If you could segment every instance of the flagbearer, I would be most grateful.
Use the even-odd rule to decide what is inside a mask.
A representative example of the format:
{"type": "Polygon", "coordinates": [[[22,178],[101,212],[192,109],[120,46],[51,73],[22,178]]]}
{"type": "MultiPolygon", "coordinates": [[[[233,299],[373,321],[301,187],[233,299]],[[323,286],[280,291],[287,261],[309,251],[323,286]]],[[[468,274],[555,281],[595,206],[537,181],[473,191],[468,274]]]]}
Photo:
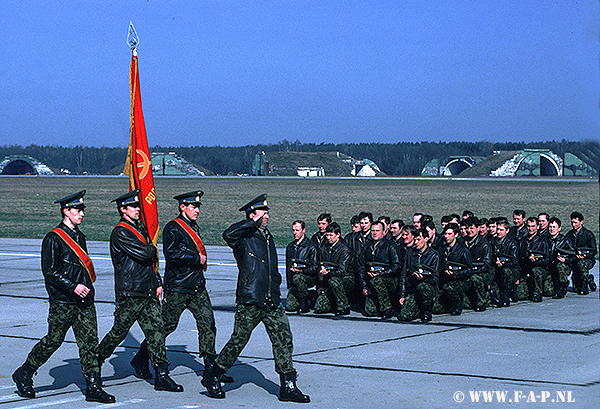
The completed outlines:
{"type": "Polygon", "coordinates": [[[156,390],[183,392],[183,387],[175,383],[169,374],[166,352],[160,301],[162,297],[162,283],[158,270],[158,262],[157,249],[149,238],[141,220],[140,190],[136,189],[115,199],[121,219],[112,232],[110,240],[111,256],[115,274],[116,309],[114,315],[114,325],[99,345],[99,359],[100,365],[111,355],[119,344],[124,340],[133,324],[137,321],[147,340],[149,355],[155,369],[156,377],[154,384],[156,390]]]}
{"type": "Polygon", "coordinates": [[[33,347],[24,364],[15,371],[12,376],[16,384],[18,395],[27,398],[35,398],[32,377],[39,367],[44,364],[61,345],[68,330],[72,328],[78,345],[81,368],[87,384],[86,400],[104,403],[115,403],[115,397],[105,392],[101,387],[98,357],[98,337],[96,311],[94,303],[94,287],[95,275],[93,265],[88,255],[85,237],[78,227],[83,221],[85,205],[83,199],[86,190],[77,193],[53,202],[61,205],[62,222],[45,236],[42,243],[41,264],[49,299],[48,334],[33,347]]]}
{"type": "MultiPolygon", "coordinates": [[[[212,306],[206,287],[206,282],[204,274],[207,268],[207,254],[200,237],[197,221],[200,211],[202,191],[194,191],[174,196],[178,202],[179,210],[179,216],[165,225],[163,233],[163,251],[166,259],[165,280],[165,296],[163,302],[162,312],[164,324],[165,338],[176,329],[180,318],[185,309],[189,310],[195,318],[198,331],[198,338],[200,355],[204,360],[205,371],[213,363],[216,356],[215,343],[216,329],[212,306]]],[[[131,362],[138,377],[151,380],[152,376],[148,368],[149,357],[146,340],[144,340],[139,351],[131,362]]],[[[232,378],[223,374],[220,379],[224,382],[233,382],[232,378]]]]}

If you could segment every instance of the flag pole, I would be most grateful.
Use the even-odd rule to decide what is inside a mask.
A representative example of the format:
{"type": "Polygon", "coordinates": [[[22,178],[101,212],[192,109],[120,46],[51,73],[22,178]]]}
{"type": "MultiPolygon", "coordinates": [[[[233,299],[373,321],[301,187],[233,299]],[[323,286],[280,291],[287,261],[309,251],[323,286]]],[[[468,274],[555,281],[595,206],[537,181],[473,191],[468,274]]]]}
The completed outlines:
{"type": "Polygon", "coordinates": [[[139,44],[139,38],[131,21],[128,32],[127,43],[132,52],[129,81],[131,101],[130,110],[130,141],[124,170],[124,174],[129,175],[129,184],[130,190],[141,189],[141,217],[150,239],[155,246],[157,242],[159,233],[158,220],[158,215],[155,189],[153,179],[151,160],[144,121],[140,91],[140,84],[137,53],[136,49],[139,44]]]}

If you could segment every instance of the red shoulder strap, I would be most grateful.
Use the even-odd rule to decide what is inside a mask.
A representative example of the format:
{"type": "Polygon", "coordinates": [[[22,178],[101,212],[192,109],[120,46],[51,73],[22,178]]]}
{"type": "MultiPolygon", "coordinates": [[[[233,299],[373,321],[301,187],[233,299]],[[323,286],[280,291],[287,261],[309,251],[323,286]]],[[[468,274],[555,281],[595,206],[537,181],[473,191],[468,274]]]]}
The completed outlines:
{"type": "Polygon", "coordinates": [[[95,282],[96,277],[93,264],[91,260],[85,250],[76,242],[63,230],[59,228],[55,228],[51,230],[65,242],[70,249],[75,253],[83,267],[87,271],[90,276],[92,282],[95,282]]]}
{"type": "MultiPolygon", "coordinates": [[[[204,255],[206,257],[207,255],[206,250],[198,234],[186,223],[182,220],[177,218],[172,221],[177,223],[190,237],[195,244],[197,249],[199,253],[204,255]]],[[[203,266],[204,271],[208,270],[206,261],[203,266]]]]}

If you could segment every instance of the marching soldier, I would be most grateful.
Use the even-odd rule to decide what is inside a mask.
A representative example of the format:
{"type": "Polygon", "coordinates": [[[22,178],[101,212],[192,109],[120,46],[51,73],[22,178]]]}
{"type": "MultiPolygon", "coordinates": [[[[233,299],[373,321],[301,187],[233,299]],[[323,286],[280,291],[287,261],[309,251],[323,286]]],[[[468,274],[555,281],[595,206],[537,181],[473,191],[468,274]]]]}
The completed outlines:
{"type": "Polygon", "coordinates": [[[292,312],[304,313],[309,312],[310,308],[309,292],[308,289],[317,285],[318,257],[319,252],[315,244],[305,236],[306,230],[304,221],[297,220],[292,223],[292,232],[295,239],[286,247],[286,279],[289,290],[286,301],[286,310],[292,312]]]}
{"type": "MultiPolygon", "coordinates": [[[[178,202],[179,216],[167,223],[163,231],[163,251],[166,259],[165,278],[165,294],[162,307],[162,314],[164,325],[165,338],[176,329],[182,314],[186,309],[190,311],[195,319],[198,332],[199,354],[203,359],[205,370],[212,364],[216,355],[215,347],[216,329],[212,306],[206,286],[206,280],[204,274],[207,268],[207,254],[201,239],[197,220],[199,216],[203,191],[191,191],[174,197],[178,202]]],[[[148,368],[149,357],[147,340],[143,340],[140,349],[131,362],[137,376],[143,379],[151,379],[152,375],[148,368]]],[[[223,375],[220,381],[227,382],[233,382],[233,378],[223,375]]]]}
{"type": "Polygon", "coordinates": [[[554,299],[559,299],[564,298],[567,292],[571,270],[570,265],[575,258],[576,253],[570,240],[565,236],[561,234],[561,220],[555,217],[551,217],[548,221],[549,255],[550,253],[549,268],[550,275],[553,281],[555,290],[554,299]]]}
{"type": "Polygon", "coordinates": [[[230,226],[223,234],[223,238],[233,250],[239,271],[236,295],[237,310],[235,316],[234,330],[228,342],[223,348],[212,366],[204,374],[202,383],[207,389],[208,395],[213,398],[225,398],[219,379],[234,363],[246,345],[255,327],[262,321],[272,343],[276,371],[280,376],[281,384],[279,400],[305,403],[310,402],[309,396],[302,393],[296,385],[296,372],[293,366],[292,357],[293,346],[292,335],[288,320],[280,301],[280,286],[282,279],[278,271],[277,253],[273,238],[267,228],[270,214],[265,193],[238,209],[246,213],[246,219],[230,226]]]}
{"type": "Polygon", "coordinates": [[[41,257],[42,269],[49,298],[48,333],[33,347],[24,364],[13,373],[12,377],[17,387],[17,393],[24,398],[36,398],[32,379],[38,368],[45,363],[62,344],[68,330],[72,327],[78,347],[82,372],[87,384],[86,401],[109,403],[115,402],[115,397],[107,393],[101,388],[100,371],[98,360],[98,335],[93,283],[95,279],[94,267],[88,255],[85,236],[78,228],[83,221],[85,205],[83,200],[85,189],[77,193],[55,201],[61,205],[62,222],[45,236],[42,243],[41,257]]]}
{"type": "Polygon", "coordinates": [[[110,241],[111,256],[115,274],[116,306],[114,316],[114,325],[101,341],[99,347],[99,359],[100,365],[111,355],[119,344],[124,340],[133,324],[137,321],[146,338],[148,352],[156,374],[154,385],[155,390],[182,392],[184,387],[175,383],[169,375],[168,362],[166,354],[164,326],[160,303],[163,293],[162,281],[158,271],[158,257],[157,248],[153,245],[141,220],[140,190],[137,189],[113,199],[121,216],[121,220],[112,231],[110,241]]]}
{"type": "Polygon", "coordinates": [[[590,289],[595,292],[596,286],[593,276],[588,273],[592,269],[595,263],[595,256],[597,252],[596,241],[594,234],[583,226],[584,216],[579,212],[572,212],[570,216],[573,229],[565,235],[570,239],[577,253],[572,265],[573,275],[572,279],[575,291],[581,295],[587,295],[590,289]]]}

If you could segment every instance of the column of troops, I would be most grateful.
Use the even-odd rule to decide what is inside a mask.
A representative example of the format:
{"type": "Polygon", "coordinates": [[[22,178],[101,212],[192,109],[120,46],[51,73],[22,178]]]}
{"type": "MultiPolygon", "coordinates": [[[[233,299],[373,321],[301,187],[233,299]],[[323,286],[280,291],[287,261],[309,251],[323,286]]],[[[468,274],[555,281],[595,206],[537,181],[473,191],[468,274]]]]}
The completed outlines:
{"type": "Polygon", "coordinates": [[[269,218],[266,194],[261,195],[240,208],[247,217],[224,231],[223,238],[233,250],[238,267],[237,304],[233,334],[218,355],[215,348],[216,330],[215,321],[204,274],[207,269],[207,254],[201,239],[197,222],[203,191],[194,191],[175,196],[180,214],[163,228],[163,250],[166,261],[164,281],[158,272],[158,249],[150,239],[141,217],[140,189],[136,189],[114,199],[121,218],[111,233],[110,249],[114,272],[116,303],[113,326],[99,343],[93,284],[96,278],[93,264],[88,254],[85,236],[79,228],[84,217],[84,190],[56,201],[60,206],[61,223],[44,237],[42,244],[41,264],[49,299],[48,332],[33,348],[24,362],[12,375],[19,395],[26,398],[36,398],[32,377],[62,344],[68,330],[72,328],[78,345],[81,368],[87,385],[85,393],[87,402],[114,403],[116,398],[104,390],[100,379],[101,367],[126,337],[136,321],[146,337],[130,363],[137,377],[148,380],[154,378],[154,389],[158,391],[183,392],[183,386],[176,383],[169,375],[165,338],[176,329],[181,315],[187,308],[193,315],[197,324],[200,356],[205,361],[201,384],[206,387],[208,396],[221,399],[226,397],[221,384],[234,382],[226,372],[234,363],[249,340],[252,332],[259,323],[263,323],[273,345],[275,368],[281,379],[279,400],[303,403],[311,402],[309,396],[302,393],[296,385],[296,373],[292,360],[293,342],[288,319],[281,303],[280,286],[282,278],[279,272],[275,243],[267,228],[269,218]],[[150,362],[154,369],[154,377],[150,369],[150,362]]]}
{"type": "Polygon", "coordinates": [[[568,291],[570,277],[573,292],[582,296],[596,290],[595,278],[589,273],[595,263],[597,249],[595,235],[583,226],[584,217],[579,211],[570,214],[571,229],[564,235],[561,219],[541,212],[537,217],[526,217],[524,210],[514,210],[512,227],[506,217],[478,218],[471,211],[441,217],[439,234],[431,215],[415,213],[411,224],[384,216],[374,220],[371,212],[362,212],[350,220],[352,231],[342,238],[341,228],[327,212],[317,216],[318,232],[308,239],[304,221],[298,219],[292,223],[293,241],[286,247],[286,276],[288,288],[286,306],[287,312],[308,313],[311,309],[318,314],[332,313],[338,316],[349,315],[353,304],[366,316],[378,316],[385,320],[396,316],[401,322],[419,319],[423,322],[431,321],[434,314],[460,315],[465,307],[481,313],[491,306],[504,307],[522,300],[542,303],[543,297],[564,298],[568,291]]]}

